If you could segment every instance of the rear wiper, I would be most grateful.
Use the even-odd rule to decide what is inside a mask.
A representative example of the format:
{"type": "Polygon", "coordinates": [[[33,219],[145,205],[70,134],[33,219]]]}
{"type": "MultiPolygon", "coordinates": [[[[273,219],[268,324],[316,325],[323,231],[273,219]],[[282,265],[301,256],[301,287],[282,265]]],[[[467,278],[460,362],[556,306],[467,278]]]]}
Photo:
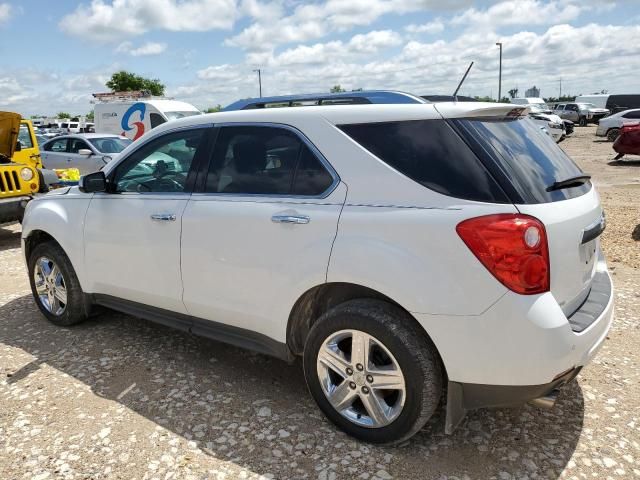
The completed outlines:
{"type": "Polygon", "coordinates": [[[546,188],[546,191],[549,192],[566,188],[574,187],[582,185],[591,179],[591,175],[579,175],[555,182],[551,185],[546,188]]]}

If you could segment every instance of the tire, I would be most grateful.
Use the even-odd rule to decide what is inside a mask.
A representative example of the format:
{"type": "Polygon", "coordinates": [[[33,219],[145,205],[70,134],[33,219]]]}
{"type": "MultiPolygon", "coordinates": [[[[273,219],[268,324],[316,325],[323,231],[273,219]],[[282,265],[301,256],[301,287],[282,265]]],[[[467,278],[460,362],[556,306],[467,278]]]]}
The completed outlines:
{"type": "Polygon", "coordinates": [[[614,142],[616,140],[620,133],[620,129],[618,128],[610,128],[607,133],[607,137],[608,141],[614,142]]]}
{"type": "MultiPolygon", "coordinates": [[[[418,432],[435,412],[441,398],[443,386],[443,374],[440,359],[435,347],[426,334],[409,314],[398,307],[383,301],[370,299],[359,299],[345,302],[329,310],[318,319],[310,330],[304,349],[304,370],[306,382],[312,396],[327,418],[346,433],[358,439],[373,443],[400,443],[418,432]],[[340,348],[350,349],[354,344],[354,338],[365,338],[367,344],[371,345],[369,360],[361,371],[356,358],[357,354],[350,353],[348,358],[340,348]],[[377,416],[385,420],[379,423],[364,405],[384,405],[381,411],[389,414],[377,416]],[[343,363],[333,363],[333,367],[328,368],[326,363],[327,351],[334,348],[343,363]],[[334,395],[334,403],[338,403],[342,391],[351,396],[342,403],[345,407],[338,411],[329,399],[329,395],[334,395]],[[385,380],[402,386],[398,389],[386,390],[375,386],[385,380]],[[394,379],[385,378],[390,370],[394,379]],[[386,364],[387,370],[376,368],[386,364]],[[342,377],[336,373],[342,368],[342,377]],[[376,377],[369,377],[368,372],[376,377]],[[396,380],[401,376],[403,381],[396,380]]],[[[329,355],[330,362],[335,361],[336,355],[329,355]]]]}
{"type": "Polygon", "coordinates": [[[81,322],[88,318],[91,304],[88,296],[82,290],[75,272],[66,254],[58,244],[52,241],[48,241],[37,245],[33,249],[28,260],[28,270],[31,289],[36,303],[43,315],[52,323],[59,326],[70,326],[81,322]],[[52,290],[46,286],[54,284],[55,295],[47,295],[52,290]],[[48,282],[44,279],[45,273],[49,273],[48,282]],[[62,300],[62,291],[66,293],[64,297],[66,301],[62,300]],[[58,274],[53,270],[56,266],[58,274]]]}
{"type": "Polygon", "coordinates": [[[586,117],[583,116],[579,118],[579,126],[584,127],[586,127],[588,123],[586,117]]]}

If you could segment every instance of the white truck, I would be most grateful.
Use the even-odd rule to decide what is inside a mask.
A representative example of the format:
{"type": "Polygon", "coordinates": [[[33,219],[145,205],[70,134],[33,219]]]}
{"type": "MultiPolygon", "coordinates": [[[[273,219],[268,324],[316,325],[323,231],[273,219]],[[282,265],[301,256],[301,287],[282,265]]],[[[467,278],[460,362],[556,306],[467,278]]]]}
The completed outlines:
{"type": "Polygon", "coordinates": [[[150,130],[166,122],[180,118],[202,114],[199,110],[189,103],[151,96],[143,92],[117,92],[113,93],[97,93],[92,95],[99,101],[94,106],[95,133],[108,133],[125,136],[134,141],[150,130]]]}

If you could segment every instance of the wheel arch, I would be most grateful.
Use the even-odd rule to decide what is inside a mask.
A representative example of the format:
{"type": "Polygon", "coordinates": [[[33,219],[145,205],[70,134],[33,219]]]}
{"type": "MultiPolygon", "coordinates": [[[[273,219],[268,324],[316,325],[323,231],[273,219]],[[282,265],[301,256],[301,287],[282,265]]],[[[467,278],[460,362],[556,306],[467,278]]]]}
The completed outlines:
{"type": "Polygon", "coordinates": [[[411,319],[434,345],[446,376],[446,368],[435,344],[429,334],[422,325],[410,312],[397,302],[388,296],[376,290],[362,285],[345,282],[331,282],[312,287],[300,296],[291,310],[287,324],[286,341],[289,350],[295,355],[302,355],[309,331],[313,325],[322,314],[335,306],[350,300],[359,299],[373,299],[385,301],[403,310],[408,314],[407,318],[411,319]]]}

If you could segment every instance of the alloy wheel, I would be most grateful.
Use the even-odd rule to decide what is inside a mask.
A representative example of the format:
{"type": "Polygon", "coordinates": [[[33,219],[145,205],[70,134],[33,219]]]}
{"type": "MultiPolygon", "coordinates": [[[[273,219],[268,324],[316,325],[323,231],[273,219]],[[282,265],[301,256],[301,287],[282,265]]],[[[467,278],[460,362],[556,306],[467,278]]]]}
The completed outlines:
{"type": "Polygon", "coordinates": [[[62,315],[67,307],[67,295],[66,282],[60,269],[53,260],[46,257],[39,257],[35,264],[34,273],[34,278],[35,288],[41,305],[49,312],[56,316],[62,315]]]}
{"type": "Polygon", "coordinates": [[[323,342],[317,355],[317,372],[323,392],[334,409],[353,423],[368,428],[379,428],[390,424],[399,416],[403,409],[406,396],[406,389],[404,375],[397,361],[388,349],[376,338],[362,331],[349,329],[335,332],[323,342]]]}

